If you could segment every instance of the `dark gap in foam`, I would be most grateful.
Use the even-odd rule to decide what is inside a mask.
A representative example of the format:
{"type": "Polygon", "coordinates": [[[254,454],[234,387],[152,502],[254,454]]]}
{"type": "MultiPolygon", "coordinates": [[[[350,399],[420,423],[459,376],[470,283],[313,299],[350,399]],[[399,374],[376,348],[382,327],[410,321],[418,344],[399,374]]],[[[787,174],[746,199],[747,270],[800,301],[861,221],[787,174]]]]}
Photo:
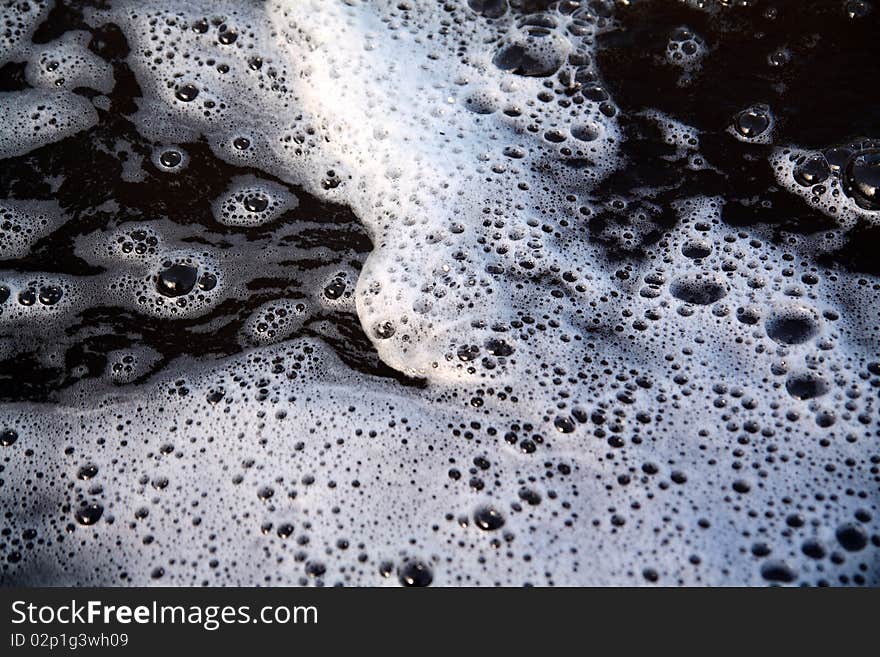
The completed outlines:
{"type": "MultiPolygon", "coordinates": [[[[726,131],[736,113],[756,103],[768,103],[777,121],[774,144],[794,143],[809,148],[828,148],[858,136],[875,136],[880,120],[880,88],[867,82],[875,77],[875,63],[880,57],[880,42],[876,38],[880,15],[877,10],[860,20],[848,19],[840,4],[817,1],[785,0],[773,4],[778,17],[769,20],[763,3],[711,12],[698,10],[681,3],[648,0],[619,6],[615,15],[621,27],[599,35],[597,60],[603,79],[630,127],[621,150],[627,161],[625,176],[614,176],[602,186],[603,195],[609,198],[616,194],[638,198],[643,181],[651,187],[650,206],[665,207],[667,201],[697,188],[703,194],[724,196],[723,221],[733,228],[760,225],[770,226],[780,241],[781,232],[811,234],[836,227],[835,221],[778,185],[767,161],[773,146],[739,142],[726,131]],[[633,114],[653,108],[702,131],[699,152],[716,171],[688,171],[682,162],[668,163],[656,155],[657,140],[632,124],[642,121],[633,114]],[[710,50],[689,82],[679,87],[680,71],[659,57],[672,31],[686,25],[710,44],[710,50]],[[783,46],[793,54],[788,64],[771,68],[766,57],[783,46]]],[[[823,262],[840,264],[855,271],[878,272],[877,260],[870,255],[880,250],[880,230],[863,223],[845,236],[845,246],[823,256],[823,262]]],[[[645,213],[662,228],[670,224],[649,208],[645,213]]],[[[611,212],[600,217],[594,235],[602,236],[602,222],[615,220],[611,212]]]]}

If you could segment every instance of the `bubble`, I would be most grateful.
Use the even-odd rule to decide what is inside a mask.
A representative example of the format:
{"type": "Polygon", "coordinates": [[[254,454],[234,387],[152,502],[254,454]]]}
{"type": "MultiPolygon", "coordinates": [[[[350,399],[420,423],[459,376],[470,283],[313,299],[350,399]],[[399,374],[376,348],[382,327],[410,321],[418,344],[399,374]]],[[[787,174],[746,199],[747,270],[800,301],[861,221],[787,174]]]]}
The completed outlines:
{"type": "Polygon", "coordinates": [[[37,297],[35,290],[31,287],[20,292],[18,296],[18,303],[23,306],[32,306],[36,303],[37,297]]]}
{"type": "Polygon", "coordinates": [[[720,279],[713,275],[701,273],[680,276],[670,283],[670,293],[675,297],[687,303],[699,305],[708,305],[716,302],[724,297],[727,293],[727,285],[720,279]]]}
{"type": "Polygon", "coordinates": [[[567,39],[555,32],[555,20],[536,15],[527,19],[510,39],[499,47],[492,61],[499,69],[526,77],[547,77],[557,72],[563,64],[571,46],[567,39]]]}
{"type": "Polygon", "coordinates": [[[90,526],[95,524],[99,521],[103,514],[104,510],[103,506],[96,502],[92,502],[78,508],[75,513],[76,521],[81,525],[86,526],[90,526]]]}
{"type": "Polygon", "coordinates": [[[185,84],[180,86],[175,93],[176,98],[181,101],[188,103],[194,101],[199,95],[199,90],[194,84],[185,84]]]}
{"type": "Polygon", "coordinates": [[[748,140],[757,140],[765,136],[769,133],[773,120],[768,107],[761,105],[755,105],[737,114],[734,119],[734,129],[737,135],[748,140]]]}
{"type": "Polygon", "coordinates": [[[508,6],[507,0],[467,0],[468,6],[476,13],[487,18],[498,18],[502,16],[507,12],[508,6]]]}
{"type": "Polygon", "coordinates": [[[853,154],[846,165],[843,172],[843,188],[846,194],[852,198],[863,209],[873,211],[880,210],[880,168],[880,149],[868,149],[853,154]]]}
{"type": "Polygon", "coordinates": [[[803,372],[790,374],[786,381],[786,389],[792,397],[803,400],[815,398],[823,395],[827,393],[828,389],[827,383],[819,376],[811,372],[803,372]]]}
{"type": "Polygon", "coordinates": [[[232,30],[224,29],[218,36],[218,42],[224,45],[229,45],[233,43],[237,40],[238,36],[236,32],[232,30]]]}
{"type": "Polygon", "coordinates": [[[558,416],[554,421],[554,427],[561,433],[571,433],[577,428],[574,422],[571,418],[563,416],[558,416]]]}
{"type": "Polygon", "coordinates": [[[763,542],[758,542],[753,544],[751,548],[751,552],[754,556],[759,557],[765,557],[771,554],[772,550],[770,546],[763,542]]]}
{"type": "Polygon", "coordinates": [[[214,217],[220,224],[236,227],[253,227],[262,226],[276,221],[288,211],[298,207],[298,199],[287,188],[274,182],[257,178],[253,176],[243,176],[235,179],[225,194],[218,198],[214,205],[214,217]]]}
{"type": "Polygon", "coordinates": [[[824,182],[830,174],[830,169],[824,156],[820,155],[817,155],[807,158],[803,163],[794,168],[794,176],[796,181],[802,186],[809,187],[824,182]]]}
{"type": "Polygon", "coordinates": [[[873,8],[871,4],[865,0],[846,0],[844,7],[847,16],[851,19],[860,19],[870,14],[873,8]]]}
{"type": "Polygon", "coordinates": [[[260,213],[265,211],[269,204],[269,199],[261,195],[257,192],[246,196],[244,198],[243,204],[246,210],[253,213],[260,213]]]}
{"type": "Polygon", "coordinates": [[[209,272],[203,272],[199,278],[198,283],[198,288],[203,291],[210,291],[214,289],[217,285],[218,281],[217,277],[213,274],[209,272]]]}
{"type": "Polygon", "coordinates": [[[87,464],[79,468],[77,472],[77,478],[81,480],[89,480],[95,477],[99,470],[98,466],[94,464],[87,464]]]}
{"type": "Polygon", "coordinates": [[[513,354],[515,348],[503,339],[497,338],[488,338],[486,341],[484,346],[489,354],[501,357],[507,357],[513,354]]]}
{"type": "Polygon", "coordinates": [[[179,171],[185,168],[189,162],[189,157],[187,153],[181,149],[176,147],[157,148],[153,153],[152,159],[154,164],[160,171],[171,172],[179,171]]]}
{"type": "Polygon", "coordinates": [[[481,529],[487,531],[493,531],[499,529],[504,526],[504,517],[496,508],[489,506],[484,506],[477,509],[474,513],[474,523],[481,529]]]}
{"type": "Polygon", "coordinates": [[[195,286],[198,272],[197,268],[186,264],[179,263],[175,264],[171,264],[159,272],[156,287],[159,293],[167,297],[178,297],[189,293],[195,286]]]}
{"type": "Polygon", "coordinates": [[[424,562],[417,560],[409,560],[399,568],[398,577],[401,584],[405,587],[428,587],[433,581],[433,573],[430,567],[424,562]]]}
{"type": "Polygon", "coordinates": [[[323,289],[324,296],[331,301],[339,299],[346,292],[346,281],[342,278],[338,277],[334,277],[323,289]]]}
{"type": "Polygon", "coordinates": [[[817,315],[812,309],[802,306],[793,306],[775,311],[766,321],[766,328],[768,336],[778,343],[794,345],[804,343],[816,336],[819,331],[819,324],[817,315]]]}
{"type": "Polygon", "coordinates": [[[317,578],[323,576],[326,572],[326,566],[321,562],[308,562],[306,565],[306,572],[309,576],[317,578]]]}
{"type": "Polygon", "coordinates": [[[853,153],[852,149],[848,147],[834,147],[824,151],[824,156],[828,164],[831,171],[835,173],[840,173],[849,161],[853,153]]]}
{"type": "Polygon", "coordinates": [[[50,306],[58,303],[63,296],[63,289],[56,285],[49,285],[45,286],[41,286],[39,290],[39,301],[44,305],[50,306]]]}
{"type": "Polygon", "coordinates": [[[822,559],[827,555],[827,551],[820,541],[813,539],[807,539],[802,545],[802,552],[810,558],[818,560],[822,559]]]}
{"type": "Polygon", "coordinates": [[[735,492],[742,494],[748,493],[751,489],[751,485],[747,481],[740,479],[733,482],[732,487],[735,492]]]}
{"type": "Polygon", "coordinates": [[[769,582],[780,583],[793,583],[797,578],[797,573],[786,562],[779,560],[771,560],[764,563],[761,567],[761,574],[763,578],[769,582]]]}
{"type": "Polygon", "coordinates": [[[770,66],[774,68],[777,68],[785,66],[790,63],[792,56],[790,51],[784,47],[771,52],[767,57],[767,61],[770,66]]]}
{"type": "Polygon", "coordinates": [[[386,340],[394,336],[396,332],[394,324],[390,321],[384,321],[376,324],[373,328],[373,333],[376,338],[382,340],[386,340]]]}
{"type": "Polygon", "coordinates": [[[835,535],[840,545],[846,550],[850,552],[857,552],[863,550],[868,544],[868,536],[862,527],[852,523],[845,523],[836,529],[835,535]]]}
{"type": "Polygon", "coordinates": [[[17,442],[18,438],[18,434],[15,430],[8,428],[4,428],[0,433],[0,446],[7,447],[11,446],[17,442]]]}
{"type": "Polygon", "coordinates": [[[571,133],[574,138],[585,142],[589,142],[596,141],[600,136],[600,129],[598,125],[593,123],[582,123],[572,127],[571,133]]]}
{"type": "Polygon", "coordinates": [[[708,240],[698,239],[691,239],[682,246],[682,254],[689,258],[698,259],[708,257],[712,252],[712,244],[708,240]]]}

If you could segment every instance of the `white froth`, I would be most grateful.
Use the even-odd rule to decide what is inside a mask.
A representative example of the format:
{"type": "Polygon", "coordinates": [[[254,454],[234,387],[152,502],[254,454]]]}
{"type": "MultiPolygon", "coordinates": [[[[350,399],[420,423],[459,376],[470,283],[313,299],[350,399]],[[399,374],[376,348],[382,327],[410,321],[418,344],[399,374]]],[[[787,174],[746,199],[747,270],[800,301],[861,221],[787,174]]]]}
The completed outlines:
{"type": "Polygon", "coordinates": [[[82,87],[98,90],[106,94],[112,90],[114,82],[112,67],[89,50],[87,46],[91,36],[84,31],[67,32],[57,41],[33,48],[25,70],[26,78],[30,86],[50,90],[65,89],[70,90],[82,87]]]}
{"type": "Polygon", "coordinates": [[[15,92],[0,92],[0,104],[4,109],[7,126],[0,134],[0,157],[5,158],[24,154],[40,146],[61,140],[91,127],[97,123],[97,112],[86,98],[67,92],[48,92],[35,89],[15,92]]]}

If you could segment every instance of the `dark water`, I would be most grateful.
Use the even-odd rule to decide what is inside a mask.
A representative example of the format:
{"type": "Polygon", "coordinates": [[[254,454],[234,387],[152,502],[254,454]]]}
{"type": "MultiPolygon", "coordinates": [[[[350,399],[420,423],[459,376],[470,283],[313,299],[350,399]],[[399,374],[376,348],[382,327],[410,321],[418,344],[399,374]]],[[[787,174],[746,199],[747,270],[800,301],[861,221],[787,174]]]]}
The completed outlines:
{"type": "MultiPolygon", "coordinates": [[[[768,225],[796,233],[814,233],[834,226],[833,220],[778,186],[769,167],[755,167],[755,161],[765,159],[771,147],[732,141],[726,131],[733,116],[755,104],[770,104],[777,121],[777,143],[791,143],[820,150],[876,136],[880,118],[880,91],[870,81],[876,75],[878,15],[872,9],[864,18],[850,19],[844,2],[752,2],[728,12],[714,15],[688,9],[682,2],[634,2],[617,13],[624,27],[603,37],[598,59],[609,91],[627,116],[652,107],[702,131],[700,151],[719,171],[684,172],[675,163],[667,165],[658,157],[666,153],[650,127],[633,120],[626,146],[634,166],[624,175],[611,181],[611,194],[622,194],[643,185],[666,188],[658,198],[674,198],[694,188],[729,199],[721,217],[730,226],[768,225]],[[694,76],[684,85],[678,85],[679,72],[655,56],[674,30],[685,24],[713,45],[694,76]],[[768,58],[781,51],[780,65],[769,65],[768,58]]],[[[845,246],[826,257],[858,271],[877,273],[880,262],[876,259],[880,228],[863,224],[848,234],[845,246]]],[[[848,12],[862,12],[853,5],[848,12]]]]}

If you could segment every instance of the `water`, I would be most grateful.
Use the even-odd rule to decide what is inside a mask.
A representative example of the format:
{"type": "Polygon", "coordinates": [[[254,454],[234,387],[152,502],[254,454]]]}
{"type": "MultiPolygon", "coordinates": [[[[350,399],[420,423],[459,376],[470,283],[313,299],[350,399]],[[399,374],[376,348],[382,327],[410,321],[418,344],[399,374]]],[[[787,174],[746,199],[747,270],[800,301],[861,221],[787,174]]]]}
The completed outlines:
{"type": "Polygon", "coordinates": [[[5,584],[535,585],[878,584],[880,458],[877,161],[876,10],[869,2],[677,2],[412,1],[41,2],[1,3],[0,104],[9,110],[0,133],[0,490],[4,508],[0,579],[5,584]]]}

